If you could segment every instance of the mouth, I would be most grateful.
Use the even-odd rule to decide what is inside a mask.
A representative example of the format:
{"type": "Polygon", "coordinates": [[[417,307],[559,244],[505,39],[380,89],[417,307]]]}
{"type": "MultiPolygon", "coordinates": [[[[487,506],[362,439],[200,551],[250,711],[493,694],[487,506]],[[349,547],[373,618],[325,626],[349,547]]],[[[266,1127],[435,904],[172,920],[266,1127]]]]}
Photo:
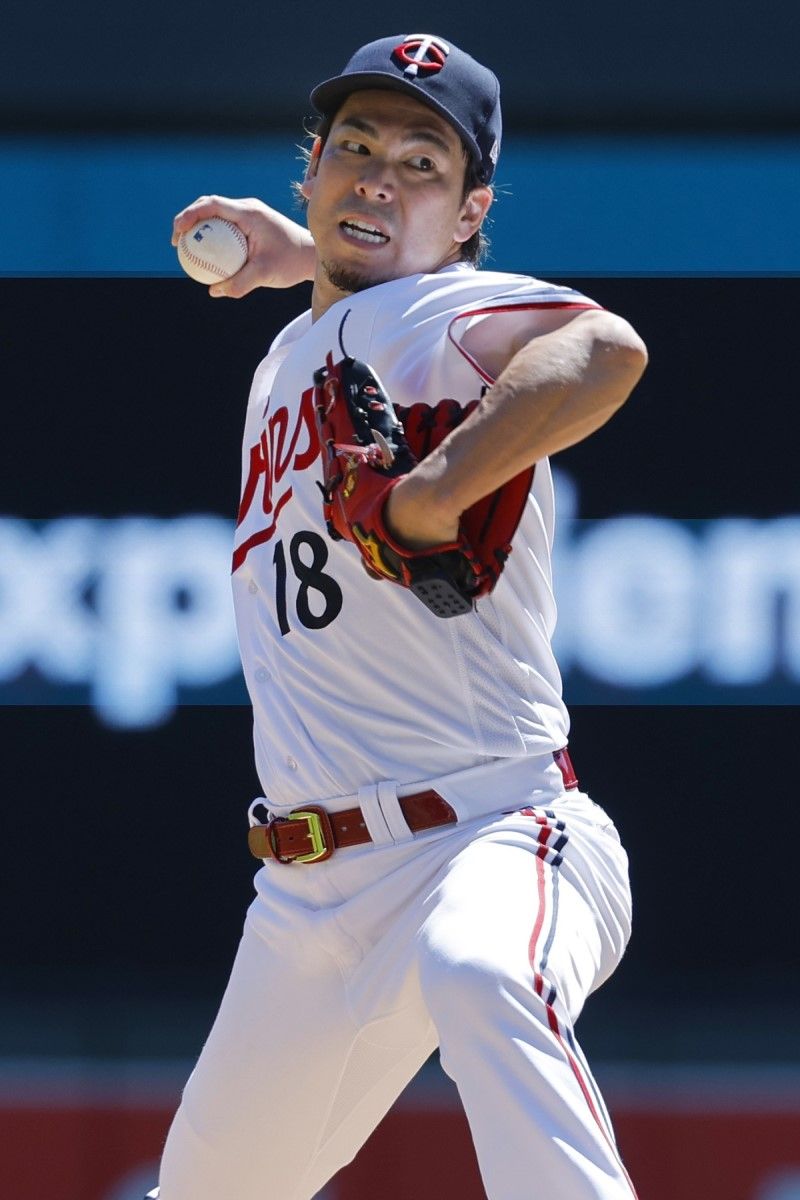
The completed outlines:
{"type": "Polygon", "coordinates": [[[339,228],[349,237],[361,242],[379,245],[385,245],[390,241],[390,237],[375,226],[370,223],[360,220],[347,219],[340,222],[339,228]]]}

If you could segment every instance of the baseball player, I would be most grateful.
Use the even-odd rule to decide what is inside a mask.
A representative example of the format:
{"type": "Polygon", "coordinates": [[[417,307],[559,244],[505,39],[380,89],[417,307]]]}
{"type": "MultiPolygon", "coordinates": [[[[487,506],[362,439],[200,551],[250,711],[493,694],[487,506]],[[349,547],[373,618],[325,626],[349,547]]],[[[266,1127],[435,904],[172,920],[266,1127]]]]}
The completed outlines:
{"type": "Polygon", "coordinates": [[[280,332],[255,374],[245,422],[241,495],[233,553],[233,586],[241,656],[253,707],[256,763],[264,794],[250,806],[250,847],[262,863],[227,991],[169,1133],[161,1167],[159,1200],[309,1200],[355,1153],[434,1049],[460,1092],[489,1200],[629,1200],[635,1193],[621,1162],[607,1112],[573,1031],[585,1000],[616,968],[631,932],[627,861],[612,820],[580,789],[567,747],[568,721],[550,641],[556,617],[550,569],[555,506],[547,456],[592,434],[626,400],[644,368],[646,350],[628,323],[568,288],[475,267],[501,143],[500,89],[493,73],[441,37],[399,34],[364,46],[310,97],[322,118],[300,190],[307,204],[308,232],[259,203],[204,197],[176,217],[175,235],[213,214],[237,221],[248,236],[251,257],[240,273],[211,292],[231,296],[312,278],[312,306],[280,332]]]}

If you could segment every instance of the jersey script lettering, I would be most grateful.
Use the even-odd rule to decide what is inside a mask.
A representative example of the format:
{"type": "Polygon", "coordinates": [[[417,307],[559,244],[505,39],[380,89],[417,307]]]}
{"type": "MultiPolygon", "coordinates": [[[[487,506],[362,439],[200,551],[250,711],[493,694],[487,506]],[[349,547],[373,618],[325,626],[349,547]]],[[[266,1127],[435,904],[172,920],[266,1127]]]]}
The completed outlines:
{"type": "MultiPolygon", "coordinates": [[[[260,485],[262,512],[271,519],[267,526],[248,537],[234,552],[233,571],[240,567],[252,547],[269,541],[274,535],[281,510],[292,497],[292,488],[290,483],[277,494],[277,488],[289,468],[298,471],[306,470],[316,459],[320,452],[319,440],[314,419],[313,388],[309,388],[302,393],[291,435],[287,437],[290,426],[290,413],[285,405],[278,407],[268,418],[258,440],[249,450],[249,467],[237,515],[237,528],[241,526],[249,514],[260,485]],[[304,431],[306,436],[304,445],[298,450],[298,443],[304,431]]],[[[271,397],[265,406],[264,417],[268,414],[271,397]]]]}

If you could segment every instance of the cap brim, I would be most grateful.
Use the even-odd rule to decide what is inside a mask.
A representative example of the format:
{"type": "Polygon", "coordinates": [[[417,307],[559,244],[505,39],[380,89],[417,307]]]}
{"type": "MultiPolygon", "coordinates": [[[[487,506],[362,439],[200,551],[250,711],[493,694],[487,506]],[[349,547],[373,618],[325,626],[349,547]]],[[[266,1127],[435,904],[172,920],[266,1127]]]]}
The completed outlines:
{"type": "Polygon", "coordinates": [[[455,129],[470,152],[476,164],[481,165],[482,155],[477,143],[464,127],[445,106],[421,90],[419,86],[387,72],[356,72],[325,81],[313,89],[310,95],[311,102],[320,114],[331,117],[351,93],[372,88],[397,91],[408,95],[435,111],[455,129]]]}

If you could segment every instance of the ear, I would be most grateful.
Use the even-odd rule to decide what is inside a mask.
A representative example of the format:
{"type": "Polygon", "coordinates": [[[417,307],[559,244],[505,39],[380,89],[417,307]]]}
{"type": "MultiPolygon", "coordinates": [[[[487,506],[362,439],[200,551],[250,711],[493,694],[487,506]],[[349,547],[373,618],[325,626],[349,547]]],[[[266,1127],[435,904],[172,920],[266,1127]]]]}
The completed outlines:
{"type": "Polygon", "coordinates": [[[494,199],[493,189],[488,186],[480,186],[473,189],[469,194],[463,204],[459,214],[457,227],[453,237],[455,241],[463,244],[469,240],[482,224],[494,199]]]}
{"type": "Polygon", "coordinates": [[[310,199],[311,192],[313,189],[313,182],[317,172],[319,160],[322,149],[322,141],[320,137],[316,137],[314,140],[307,165],[304,179],[300,187],[300,192],[306,200],[310,199]]]}

